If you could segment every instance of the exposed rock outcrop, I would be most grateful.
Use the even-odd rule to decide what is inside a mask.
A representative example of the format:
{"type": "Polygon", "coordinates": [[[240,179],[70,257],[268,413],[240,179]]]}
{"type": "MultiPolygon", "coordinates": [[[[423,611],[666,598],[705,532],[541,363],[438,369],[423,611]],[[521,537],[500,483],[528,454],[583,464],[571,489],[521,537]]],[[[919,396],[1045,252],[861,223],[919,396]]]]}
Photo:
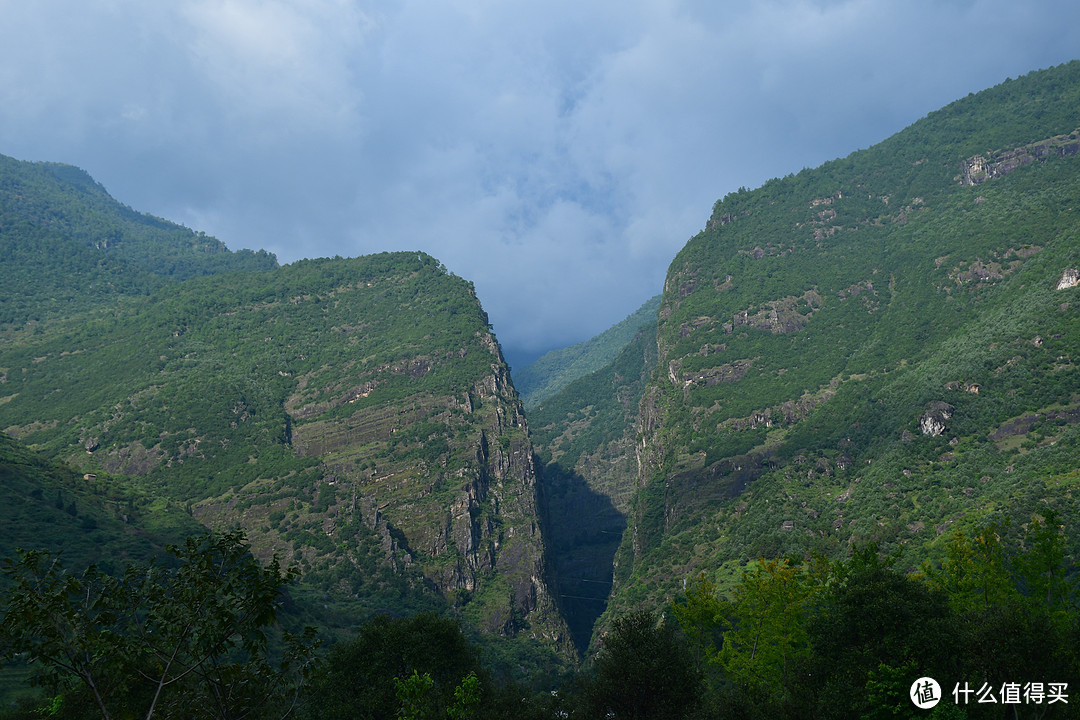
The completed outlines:
{"type": "Polygon", "coordinates": [[[723,325],[724,330],[729,334],[733,333],[737,328],[744,327],[767,331],[776,334],[786,334],[800,331],[813,315],[822,305],[822,298],[815,287],[798,296],[790,296],[766,303],[759,308],[753,308],[734,314],[731,322],[723,325]]]}
{"type": "Polygon", "coordinates": [[[977,155],[964,162],[961,174],[957,179],[964,185],[976,185],[991,179],[1002,177],[1022,167],[1054,157],[1071,157],[1080,153],[1080,134],[1073,132],[1015,148],[986,155],[977,155]]]}
{"type": "Polygon", "coordinates": [[[919,425],[921,430],[924,435],[933,436],[939,436],[947,429],[946,422],[952,417],[954,410],[953,406],[940,401],[929,403],[924,412],[919,418],[919,425]]]}

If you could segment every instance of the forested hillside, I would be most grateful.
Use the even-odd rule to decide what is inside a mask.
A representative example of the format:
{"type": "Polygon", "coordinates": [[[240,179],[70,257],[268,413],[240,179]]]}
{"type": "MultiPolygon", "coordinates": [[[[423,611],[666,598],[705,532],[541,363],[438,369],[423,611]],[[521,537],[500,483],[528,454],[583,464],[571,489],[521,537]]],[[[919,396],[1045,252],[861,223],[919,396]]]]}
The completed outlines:
{"type": "Polygon", "coordinates": [[[381,611],[452,610],[481,633],[534,640],[543,649],[569,650],[569,639],[547,588],[530,438],[504,361],[473,288],[427,255],[408,253],[303,261],[281,268],[265,253],[231,253],[218,241],[122,207],[75,167],[7,161],[2,168],[4,233],[5,301],[12,309],[0,327],[0,428],[37,451],[91,474],[124,476],[213,529],[242,528],[264,560],[275,553],[304,571],[300,593],[319,595],[320,625],[343,628],[381,611]]]}
{"type": "Polygon", "coordinates": [[[125,297],[143,296],[170,283],[194,276],[241,270],[251,271],[276,267],[274,255],[261,251],[230,252],[220,240],[156,217],[139,213],[117,202],[83,170],[65,164],[24,162],[0,155],[0,261],[4,270],[4,281],[0,288],[0,329],[71,314],[125,297]]]}
{"type": "Polygon", "coordinates": [[[602,369],[616,358],[619,354],[636,336],[642,328],[654,324],[660,300],[659,294],[649,300],[623,320],[589,340],[568,347],[550,351],[525,367],[514,371],[515,382],[527,410],[533,410],[550,397],[558,393],[576,379],[602,369]]]}
{"type": "Polygon", "coordinates": [[[124,478],[101,474],[77,474],[68,467],[47,460],[6,435],[0,434],[0,499],[5,510],[0,529],[0,557],[12,557],[16,548],[39,548],[62,554],[74,567],[95,563],[108,570],[120,570],[125,562],[149,560],[168,543],[175,543],[203,527],[185,512],[183,506],[141,492],[124,478]]]}
{"type": "Polygon", "coordinates": [[[579,535],[574,553],[589,553],[605,513],[626,511],[628,524],[613,564],[614,589],[604,626],[634,608],[669,603],[701,572],[723,592],[753,558],[844,557],[852,546],[872,543],[910,569],[941,556],[955,529],[976,532],[992,519],[1008,518],[1013,537],[1052,508],[1071,529],[1080,413],[1080,376],[1074,363],[1080,337],[1074,279],[1080,260],[1080,112],[1080,62],[1010,81],[947,106],[879,145],[822,166],[731,194],[716,203],[705,230],[691,240],[670,265],[651,352],[634,351],[548,400],[529,416],[556,509],[570,486],[597,496],[563,521],[579,535]]]}
{"type": "Polygon", "coordinates": [[[875,543],[910,567],[940,555],[952,529],[976,529],[991,518],[1009,518],[1016,533],[1049,508],[1074,520],[1080,385],[1075,356],[1080,343],[1075,277],[1080,261],[1080,113],[1080,62],[1014,80],[956,102],[873,148],[717,201],[706,230],[691,240],[670,265],[657,330],[658,360],[637,417],[639,485],[615,568],[614,612],[672,597],[699,570],[722,581],[750,558],[842,554],[853,544],[875,543]]]}

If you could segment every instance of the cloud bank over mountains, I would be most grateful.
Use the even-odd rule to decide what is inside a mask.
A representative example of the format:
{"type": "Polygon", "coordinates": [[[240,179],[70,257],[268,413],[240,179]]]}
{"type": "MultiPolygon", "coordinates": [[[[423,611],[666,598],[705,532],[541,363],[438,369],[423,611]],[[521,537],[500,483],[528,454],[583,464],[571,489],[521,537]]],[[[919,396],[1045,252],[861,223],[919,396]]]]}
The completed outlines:
{"type": "Polygon", "coordinates": [[[1080,5],[1071,0],[1018,3],[1001,0],[768,0],[753,3],[644,0],[456,2],[320,0],[181,0],[164,4],[116,0],[0,2],[0,152],[20,159],[70,162],[86,169],[122,202],[217,236],[233,247],[267,248],[283,260],[414,248],[429,252],[475,286],[512,361],[583,339],[621,319],[661,288],[667,263],[688,238],[702,228],[714,200],[741,186],[751,187],[873,144],[950,101],[1018,75],[1080,57],[1080,5]]]}

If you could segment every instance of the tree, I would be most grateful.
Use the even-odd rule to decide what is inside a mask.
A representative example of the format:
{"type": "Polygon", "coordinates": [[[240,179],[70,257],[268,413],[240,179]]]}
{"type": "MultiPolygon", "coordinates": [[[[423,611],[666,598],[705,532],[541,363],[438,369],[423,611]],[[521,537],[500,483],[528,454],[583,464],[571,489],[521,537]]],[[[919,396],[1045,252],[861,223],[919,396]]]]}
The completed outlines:
{"type": "Polygon", "coordinates": [[[1006,549],[1002,539],[1004,528],[995,523],[983,527],[974,535],[970,537],[959,531],[955,532],[947,545],[945,557],[938,568],[924,563],[923,573],[930,587],[946,594],[954,609],[963,613],[985,610],[1018,596],[1010,570],[1006,549]]]}
{"type": "Polygon", "coordinates": [[[1053,509],[1047,508],[1042,511],[1042,517],[1035,516],[1028,525],[1023,542],[1026,551],[1013,559],[1019,575],[1023,578],[1029,600],[1048,611],[1057,614],[1071,608],[1072,589],[1065,576],[1066,538],[1063,529],[1063,518],[1053,509]]]}
{"type": "Polygon", "coordinates": [[[435,720],[438,716],[438,710],[434,695],[434,682],[429,673],[419,674],[415,669],[411,676],[404,680],[394,678],[394,685],[397,698],[400,703],[400,707],[397,717],[401,720],[435,720]]]}
{"type": "MultiPolygon", "coordinates": [[[[807,625],[811,656],[802,691],[817,700],[816,718],[848,718],[865,716],[884,704],[903,706],[899,698],[881,696],[885,678],[902,669],[916,677],[962,677],[960,661],[955,652],[963,639],[958,633],[956,618],[943,594],[891,567],[889,561],[879,557],[874,546],[856,549],[849,561],[836,564],[834,579],[823,593],[807,625]]],[[[907,690],[892,684],[894,691],[903,693],[907,690]]]]}
{"type": "Polygon", "coordinates": [[[726,625],[726,611],[729,606],[718,598],[718,585],[711,580],[703,572],[685,588],[683,596],[672,607],[672,613],[689,641],[694,662],[699,671],[704,669],[705,662],[715,656],[718,640],[722,642],[722,632],[726,625]]]}
{"type": "Polygon", "coordinates": [[[175,561],[167,566],[156,563],[129,566],[121,578],[111,577],[92,565],[78,575],[65,571],[58,558],[44,551],[19,551],[17,560],[5,560],[2,571],[12,583],[4,599],[0,633],[0,658],[11,658],[23,654],[42,666],[44,681],[62,698],[87,693],[104,718],[125,717],[247,718],[288,716],[301,686],[315,662],[314,629],[308,628],[300,635],[282,633],[283,649],[274,660],[268,650],[269,630],[275,625],[282,589],[296,577],[295,570],[282,571],[277,558],[264,568],[250,553],[242,532],[189,537],[183,545],[166,548],[175,561]]]}
{"type": "Polygon", "coordinates": [[[702,689],[699,674],[695,671],[690,653],[676,633],[675,627],[667,622],[658,624],[652,613],[641,611],[615,620],[611,631],[605,636],[603,648],[597,657],[592,673],[584,682],[582,692],[584,717],[644,720],[652,718],[672,720],[686,716],[699,702],[702,689]]]}
{"type": "Polygon", "coordinates": [[[445,709],[456,707],[457,717],[467,717],[481,697],[491,695],[491,686],[475,648],[469,643],[455,620],[431,612],[404,619],[379,616],[362,625],[355,637],[332,648],[327,654],[326,661],[306,694],[304,717],[322,720],[373,720],[398,716],[409,717],[445,716],[445,709]]]}
{"type": "Polygon", "coordinates": [[[721,705],[730,713],[734,708],[752,705],[766,715],[790,714],[792,710],[790,688],[809,660],[806,625],[807,609],[824,585],[829,571],[829,564],[821,557],[806,563],[797,563],[785,558],[777,560],[761,559],[744,570],[740,579],[723,598],[718,595],[718,586],[702,576],[688,586],[682,600],[673,607],[673,613],[689,639],[695,657],[706,672],[713,705],[721,705]]]}
{"type": "Polygon", "coordinates": [[[474,672],[470,672],[462,681],[460,685],[454,690],[454,703],[447,709],[447,713],[452,720],[467,720],[475,716],[481,703],[481,690],[479,678],[474,672]]]}
{"type": "Polygon", "coordinates": [[[754,569],[745,571],[740,583],[734,588],[729,606],[729,628],[725,631],[722,645],[715,659],[730,679],[746,687],[770,688],[777,692],[783,687],[798,656],[805,654],[807,635],[804,627],[805,617],[804,607],[814,590],[803,571],[786,559],[761,561],[754,569]]]}
{"type": "Polygon", "coordinates": [[[970,536],[958,531],[952,537],[939,566],[925,564],[924,573],[931,587],[944,590],[967,635],[963,648],[963,661],[970,674],[999,685],[1021,678],[1052,676],[1074,682],[1077,674],[1075,589],[1066,575],[1066,541],[1061,518],[1054,510],[1046,508],[1028,523],[1019,543],[1008,542],[1002,526],[994,524],[983,527],[970,536]]]}

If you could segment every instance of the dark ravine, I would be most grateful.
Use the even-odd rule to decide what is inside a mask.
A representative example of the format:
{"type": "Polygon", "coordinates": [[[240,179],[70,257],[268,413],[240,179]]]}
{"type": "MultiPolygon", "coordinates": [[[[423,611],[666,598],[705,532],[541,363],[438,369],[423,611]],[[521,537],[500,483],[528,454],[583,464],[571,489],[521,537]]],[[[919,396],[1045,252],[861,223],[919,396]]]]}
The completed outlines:
{"type": "Polygon", "coordinates": [[[655,324],[644,326],[608,367],[578,379],[530,413],[534,441],[543,463],[541,493],[553,583],[579,651],[585,653],[591,643],[595,622],[605,608],[612,584],[612,563],[626,527],[638,470],[635,455],[635,417],[645,384],[655,364],[655,324]]]}

